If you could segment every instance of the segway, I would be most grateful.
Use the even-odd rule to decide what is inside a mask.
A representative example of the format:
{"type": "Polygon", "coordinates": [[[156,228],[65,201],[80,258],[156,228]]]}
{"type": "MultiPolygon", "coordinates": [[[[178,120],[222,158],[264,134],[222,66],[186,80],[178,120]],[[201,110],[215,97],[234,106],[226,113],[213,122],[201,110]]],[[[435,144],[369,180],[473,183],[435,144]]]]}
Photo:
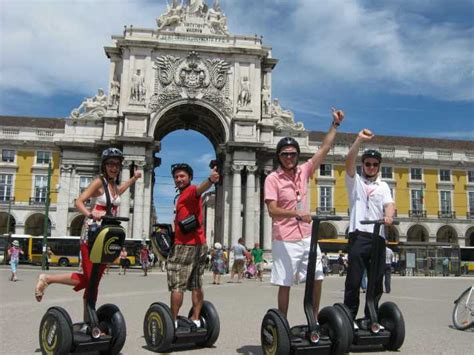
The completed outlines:
{"type": "Polygon", "coordinates": [[[307,269],[307,276],[305,285],[304,308],[307,324],[295,326],[291,328],[284,314],[277,309],[268,310],[261,323],[261,343],[265,355],[310,354],[344,354],[352,341],[352,334],[342,311],[337,308],[330,306],[323,308],[318,315],[319,325],[314,316],[313,309],[313,290],[317,256],[318,232],[320,221],[335,220],[343,219],[337,216],[313,216],[311,244],[307,269]]]}
{"type": "Polygon", "coordinates": [[[40,323],[39,338],[42,354],[62,354],[92,352],[98,352],[102,354],[119,354],[126,340],[126,326],[124,318],[118,307],[112,304],[104,304],[96,311],[95,296],[98,291],[97,283],[100,265],[113,263],[119,256],[126,234],[124,228],[120,225],[120,221],[126,221],[130,219],[121,217],[103,216],[102,224],[89,240],[89,257],[93,264],[90,281],[87,289],[86,308],[88,319],[74,324],[66,310],[57,306],[49,308],[40,323]]]}
{"type": "MultiPolygon", "coordinates": [[[[178,316],[178,327],[175,326],[170,307],[162,302],[158,302],[152,303],[146,313],[143,326],[145,339],[149,349],[155,352],[166,352],[171,350],[178,345],[182,345],[204,347],[210,347],[217,341],[220,331],[220,322],[218,314],[212,303],[208,301],[204,301],[200,314],[201,327],[197,327],[194,322],[190,319],[193,313],[193,308],[190,309],[188,317],[178,316]]],[[[160,233],[153,233],[151,237],[152,245],[155,253],[168,256],[170,250],[169,245],[172,240],[165,235],[160,235],[160,233]]]]}
{"type": "MultiPolygon", "coordinates": [[[[353,335],[353,345],[362,346],[367,346],[382,345],[386,350],[395,351],[401,347],[404,341],[405,335],[405,325],[403,316],[400,310],[396,304],[392,302],[386,302],[381,305],[377,312],[375,308],[375,277],[377,269],[377,256],[385,250],[385,240],[379,236],[380,228],[384,223],[382,219],[372,221],[361,221],[361,224],[374,224],[374,228],[372,236],[372,243],[370,267],[368,275],[368,285],[366,295],[366,302],[369,312],[370,320],[364,318],[353,320],[352,314],[348,307],[342,303],[336,303],[334,306],[344,312],[347,322],[351,324],[353,335]]],[[[397,221],[393,221],[394,226],[400,223],[397,221]]]]}

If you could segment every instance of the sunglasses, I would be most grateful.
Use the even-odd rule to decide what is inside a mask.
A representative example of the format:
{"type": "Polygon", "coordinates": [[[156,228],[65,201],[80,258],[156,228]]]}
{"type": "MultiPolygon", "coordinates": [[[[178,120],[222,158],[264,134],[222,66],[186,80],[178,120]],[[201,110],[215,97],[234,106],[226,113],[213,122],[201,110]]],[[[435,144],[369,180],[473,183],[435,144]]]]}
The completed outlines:
{"type": "Polygon", "coordinates": [[[367,162],[363,164],[366,166],[364,167],[378,167],[379,165],[379,163],[371,163],[367,162]]]}
{"type": "Polygon", "coordinates": [[[286,158],[293,158],[297,156],[297,152],[282,152],[278,155],[281,157],[286,158]]]}
{"type": "Polygon", "coordinates": [[[119,168],[123,165],[119,162],[106,162],[105,165],[111,167],[117,167],[119,168]]]}

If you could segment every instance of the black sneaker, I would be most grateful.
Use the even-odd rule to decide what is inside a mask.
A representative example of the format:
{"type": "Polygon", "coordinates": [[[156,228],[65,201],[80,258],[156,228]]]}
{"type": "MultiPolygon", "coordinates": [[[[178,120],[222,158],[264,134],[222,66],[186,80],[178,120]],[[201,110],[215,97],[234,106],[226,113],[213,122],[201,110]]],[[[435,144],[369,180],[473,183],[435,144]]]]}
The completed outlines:
{"type": "Polygon", "coordinates": [[[371,324],[370,319],[366,318],[361,318],[363,319],[357,319],[356,322],[358,327],[363,330],[370,330],[371,324]]]}

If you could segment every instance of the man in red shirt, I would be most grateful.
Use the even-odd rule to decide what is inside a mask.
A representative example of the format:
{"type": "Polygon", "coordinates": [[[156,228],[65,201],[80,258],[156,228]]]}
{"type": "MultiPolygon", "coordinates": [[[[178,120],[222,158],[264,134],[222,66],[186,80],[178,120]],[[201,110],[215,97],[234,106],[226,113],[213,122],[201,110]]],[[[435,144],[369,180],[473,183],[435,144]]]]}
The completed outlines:
{"type": "Polygon", "coordinates": [[[191,318],[197,326],[201,326],[199,316],[203,303],[204,295],[202,289],[202,277],[204,272],[208,249],[204,232],[202,204],[201,195],[215,183],[219,181],[219,175],[215,166],[207,179],[198,185],[190,185],[193,177],[193,170],[187,163],[172,164],[171,170],[174,181],[179,193],[176,203],[176,211],[174,227],[175,233],[174,245],[167,261],[167,269],[168,287],[171,293],[171,312],[177,328],[177,317],[183,302],[183,295],[185,290],[192,291],[193,314],[191,318]]]}

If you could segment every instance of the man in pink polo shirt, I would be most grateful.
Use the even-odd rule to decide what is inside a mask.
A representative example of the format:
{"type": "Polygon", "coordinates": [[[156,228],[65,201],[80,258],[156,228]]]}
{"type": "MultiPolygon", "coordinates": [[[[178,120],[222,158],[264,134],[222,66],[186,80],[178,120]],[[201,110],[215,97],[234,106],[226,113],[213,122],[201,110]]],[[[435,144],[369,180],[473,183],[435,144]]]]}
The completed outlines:
{"type": "MultiPolygon", "coordinates": [[[[265,201],[273,221],[272,238],[272,256],[273,262],[271,278],[272,283],[279,286],[278,297],[278,308],[286,317],[288,309],[290,289],[294,282],[300,282],[305,281],[311,237],[311,215],[307,204],[308,184],[310,178],[329,152],[336,134],[336,129],[344,119],[344,112],[333,108],[332,113],[333,122],[318,151],[305,163],[298,165],[300,150],[298,142],[290,137],[283,138],[277,145],[276,152],[279,165],[278,169],[270,174],[265,181],[265,201]]],[[[318,245],[318,257],[315,277],[316,281],[314,288],[313,307],[316,319],[319,307],[323,275],[320,250],[318,245]]]]}

